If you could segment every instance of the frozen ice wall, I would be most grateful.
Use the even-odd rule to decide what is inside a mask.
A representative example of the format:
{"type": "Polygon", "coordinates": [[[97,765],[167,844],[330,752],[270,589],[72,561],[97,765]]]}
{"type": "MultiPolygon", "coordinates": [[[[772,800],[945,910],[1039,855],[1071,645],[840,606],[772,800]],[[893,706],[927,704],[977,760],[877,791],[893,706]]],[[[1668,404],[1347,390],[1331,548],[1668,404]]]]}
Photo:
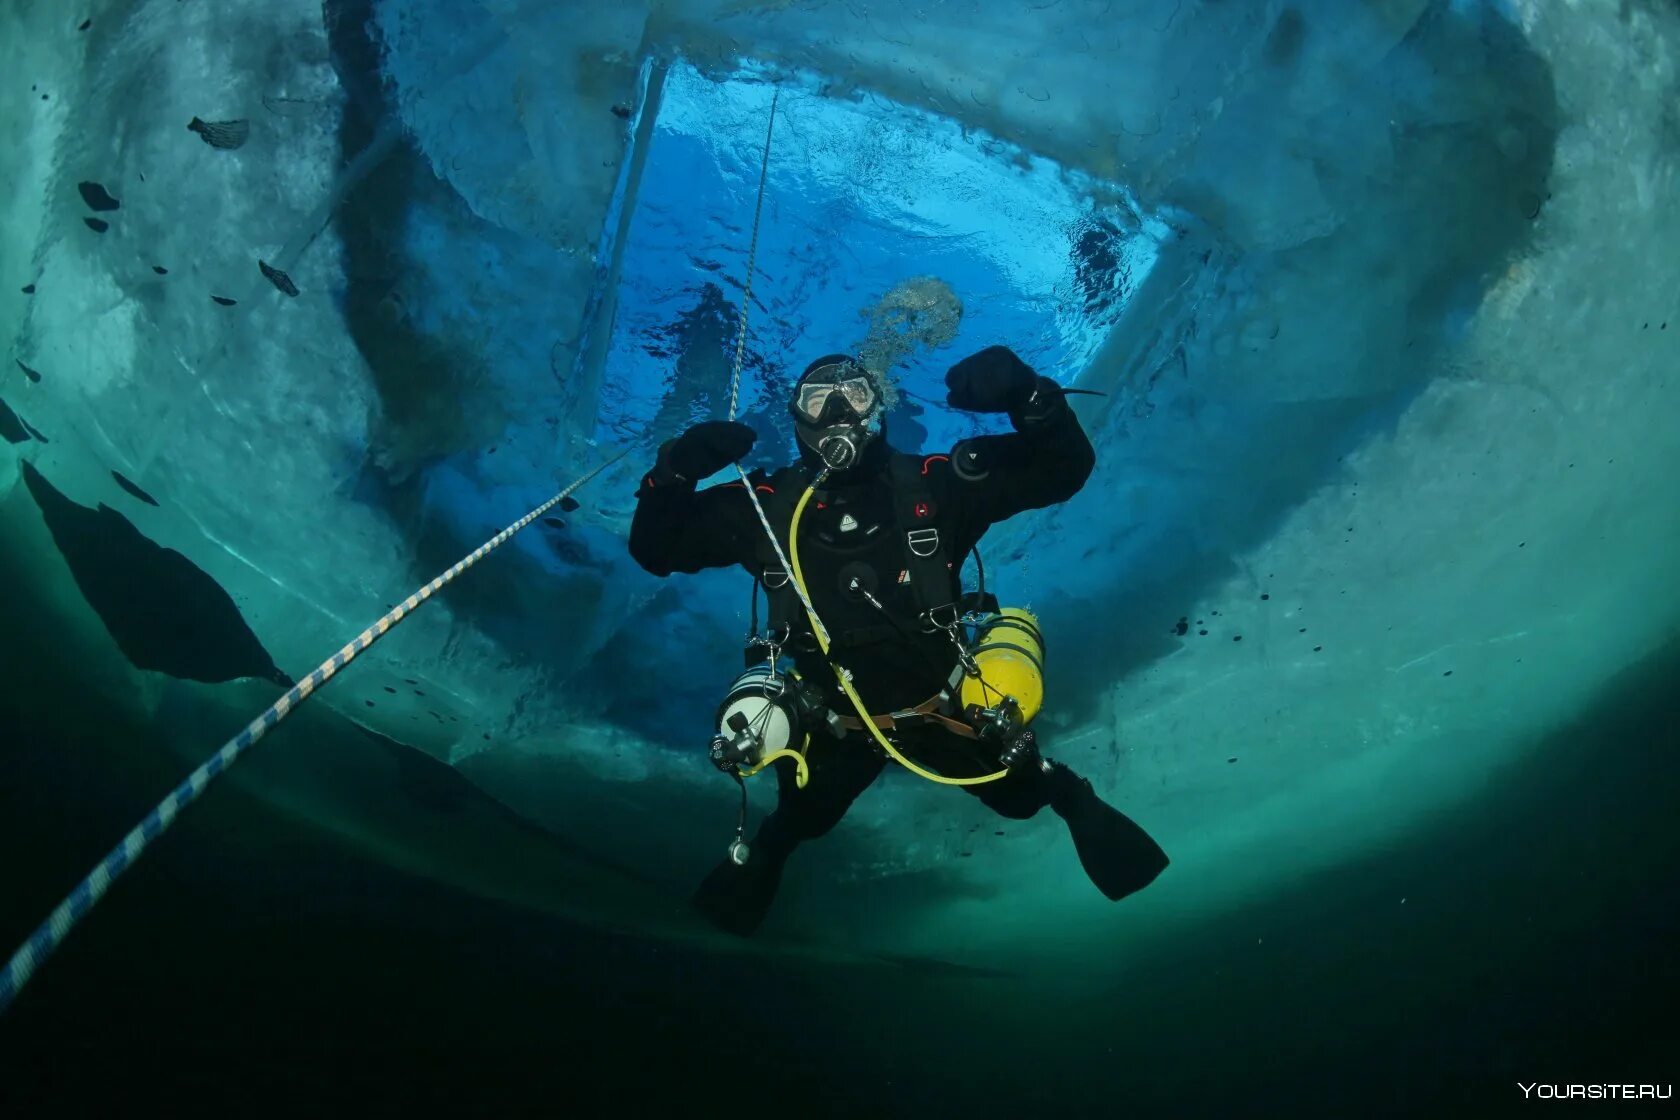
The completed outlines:
{"type": "MultiPolygon", "coordinates": [[[[4,62],[0,322],[16,363],[0,376],[0,398],[42,436],[5,445],[0,486],[8,546],[30,550],[69,624],[98,635],[18,477],[23,458],[82,505],[110,504],[217,579],[283,669],[303,671],[393,602],[588,465],[716,406],[739,305],[769,84],[781,85],[790,126],[771,176],[747,370],[766,386],[845,337],[843,326],[897,280],[926,271],[951,279],[968,308],[958,346],[912,363],[910,430],[932,442],[966,425],[937,402],[939,373],[963,346],[1011,340],[1067,382],[1110,393],[1078,404],[1100,450],[1097,476],[1067,507],[1012,524],[987,542],[1008,597],[1032,600],[1050,627],[1054,702],[1047,738],[1174,853],[1174,870],[1143,897],[1114,909],[1091,893],[1053,821],[994,831],[970,805],[894,774],[790,882],[782,928],[986,960],[1002,940],[1142,936],[1394,837],[1522,764],[1525,747],[1676,627],[1675,388],[1680,336],[1676,167],[1680,18],[1671,5],[1423,0],[993,4],[579,4],[484,0],[89,4],[87,30],[53,5],[12,4],[0,18],[4,62]],[[972,181],[1044,185],[968,230],[934,205],[961,186],[905,170],[938,146],[976,162],[972,181]],[[1141,254],[1120,299],[1069,325],[1081,234],[1096,223],[1141,254]],[[250,121],[245,146],[216,150],[184,127],[190,119],[250,121]],[[711,116],[682,118],[712,82],[748,91],[711,116]],[[1053,197],[1068,199],[1061,235],[1027,220],[1053,197]],[[76,186],[98,181],[122,205],[96,215],[76,186]],[[856,174],[822,171],[849,134],[856,174]],[[113,468],[157,499],[151,507],[116,487],[113,468]],[[284,268],[300,294],[288,297],[257,261],[284,268]],[[839,261],[806,246],[868,248],[839,261]]],[[[699,760],[700,731],[743,625],[740,578],[657,584],[628,563],[622,544],[644,446],[555,525],[537,526],[402,629],[322,697],[346,716],[458,767],[483,788],[581,845],[607,847],[675,890],[726,840],[731,792],[699,760]]],[[[361,829],[322,776],[297,775],[288,803],[361,829]]],[[[158,708],[168,688],[118,666],[100,677],[140,708],[158,708]]]]}

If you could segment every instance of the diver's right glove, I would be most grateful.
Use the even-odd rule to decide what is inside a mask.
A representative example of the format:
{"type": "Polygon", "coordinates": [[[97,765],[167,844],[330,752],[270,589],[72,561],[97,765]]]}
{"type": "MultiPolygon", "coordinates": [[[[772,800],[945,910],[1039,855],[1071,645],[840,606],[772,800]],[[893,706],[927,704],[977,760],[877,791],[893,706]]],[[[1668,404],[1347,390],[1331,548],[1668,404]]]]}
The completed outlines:
{"type": "Polygon", "coordinates": [[[748,425],[732,421],[709,421],[695,426],[661,446],[651,480],[656,483],[684,482],[693,483],[705,478],[747,454],[756,443],[756,432],[748,425]]]}

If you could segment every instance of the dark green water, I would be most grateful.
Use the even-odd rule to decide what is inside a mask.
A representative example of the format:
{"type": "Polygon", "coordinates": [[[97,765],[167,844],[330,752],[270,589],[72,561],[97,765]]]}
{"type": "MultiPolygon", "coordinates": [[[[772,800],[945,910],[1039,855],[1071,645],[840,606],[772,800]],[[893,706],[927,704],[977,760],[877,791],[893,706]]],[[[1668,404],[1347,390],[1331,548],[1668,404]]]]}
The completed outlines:
{"type": "MultiPolygon", "coordinates": [[[[1569,1107],[1524,1100],[1516,1082],[1673,1082],[1680,1073],[1680,898],[1679,646],[1622,677],[1594,710],[1535,750],[1480,803],[1439,821],[1431,833],[1215,922],[1154,958],[1119,991],[1098,980],[1078,1007],[1045,1007],[1028,984],[787,961],[766,966],[594,931],[389,869],[331,835],[272,812],[236,783],[217,787],[113,891],[0,1022],[0,1115],[108,1113],[118,1100],[206,1098],[229,1110],[268,1111],[281,1102],[332,1115],[376,1094],[386,1108],[475,1114],[729,1110],[731,1115],[1490,1115],[1569,1107]]],[[[6,953],[182,772],[153,729],[125,725],[89,695],[21,594],[0,605],[0,937],[6,953]]],[[[370,743],[323,711],[287,724],[246,764],[259,782],[271,751],[368,752],[370,743]]]]}

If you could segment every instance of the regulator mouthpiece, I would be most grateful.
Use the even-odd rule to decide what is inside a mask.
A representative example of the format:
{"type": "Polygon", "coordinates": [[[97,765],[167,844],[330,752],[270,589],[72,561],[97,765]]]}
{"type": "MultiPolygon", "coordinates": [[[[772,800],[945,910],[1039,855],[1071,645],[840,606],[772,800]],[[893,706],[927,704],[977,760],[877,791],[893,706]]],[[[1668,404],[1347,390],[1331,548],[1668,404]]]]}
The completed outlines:
{"type": "Polygon", "coordinates": [[[843,472],[851,468],[859,459],[868,436],[862,429],[848,427],[828,430],[817,441],[816,451],[825,465],[832,471],[843,472]]]}

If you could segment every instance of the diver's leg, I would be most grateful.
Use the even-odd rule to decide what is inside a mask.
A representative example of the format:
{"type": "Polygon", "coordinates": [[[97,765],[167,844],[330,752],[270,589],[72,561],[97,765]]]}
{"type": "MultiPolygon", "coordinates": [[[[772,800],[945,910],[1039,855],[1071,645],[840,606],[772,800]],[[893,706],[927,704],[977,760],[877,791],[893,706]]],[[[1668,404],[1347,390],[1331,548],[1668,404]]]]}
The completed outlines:
{"type": "MultiPolygon", "coordinates": [[[[904,748],[913,760],[947,777],[962,778],[985,776],[1000,769],[994,750],[989,752],[974,740],[961,737],[937,725],[924,725],[906,738],[904,748]]],[[[1013,819],[1028,819],[1050,803],[1050,788],[1043,772],[1036,766],[1023,766],[1011,771],[1007,777],[990,782],[959,787],[1002,816],[1013,819]]]]}
{"type": "MultiPolygon", "coordinates": [[[[1119,900],[1149,885],[1167,866],[1168,858],[1156,842],[1137,824],[1097,796],[1090,783],[1061,762],[1047,761],[1014,769],[1007,777],[993,782],[961,787],[1001,815],[1016,819],[1030,818],[1047,803],[1066,822],[1081,864],[1097,888],[1111,900],[1119,900]]],[[[997,762],[984,757],[977,743],[940,730],[931,729],[916,741],[916,755],[941,773],[953,777],[979,776],[996,771],[997,762]]]]}
{"type": "Polygon", "coordinates": [[[814,736],[807,755],[810,777],[805,790],[797,787],[794,763],[786,760],[774,764],[778,783],[778,807],[763,821],[751,843],[747,862],[741,866],[726,858],[704,880],[694,895],[694,903],[711,923],[728,932],[749,937],[761,923],[777,891],[785,862],[800,842],[824,835],[838,823],[855,799],[876,779],[885,764],[882,758],[864,744],[814,736]]]}
{"type": "Polygon", "coordinates": [[[764,822],[759,835],[770,843],[787,845],[788,850],[801,841],[821,837],[838,824],[857,797],[875,781],[885,767],[885,759],[873,745],[853,736],[845,740],[813,735],[807,754],[810,777],[805,790],[797,787],[797,770],[791,760],[777,765],[778,807],[764,822]]]}

